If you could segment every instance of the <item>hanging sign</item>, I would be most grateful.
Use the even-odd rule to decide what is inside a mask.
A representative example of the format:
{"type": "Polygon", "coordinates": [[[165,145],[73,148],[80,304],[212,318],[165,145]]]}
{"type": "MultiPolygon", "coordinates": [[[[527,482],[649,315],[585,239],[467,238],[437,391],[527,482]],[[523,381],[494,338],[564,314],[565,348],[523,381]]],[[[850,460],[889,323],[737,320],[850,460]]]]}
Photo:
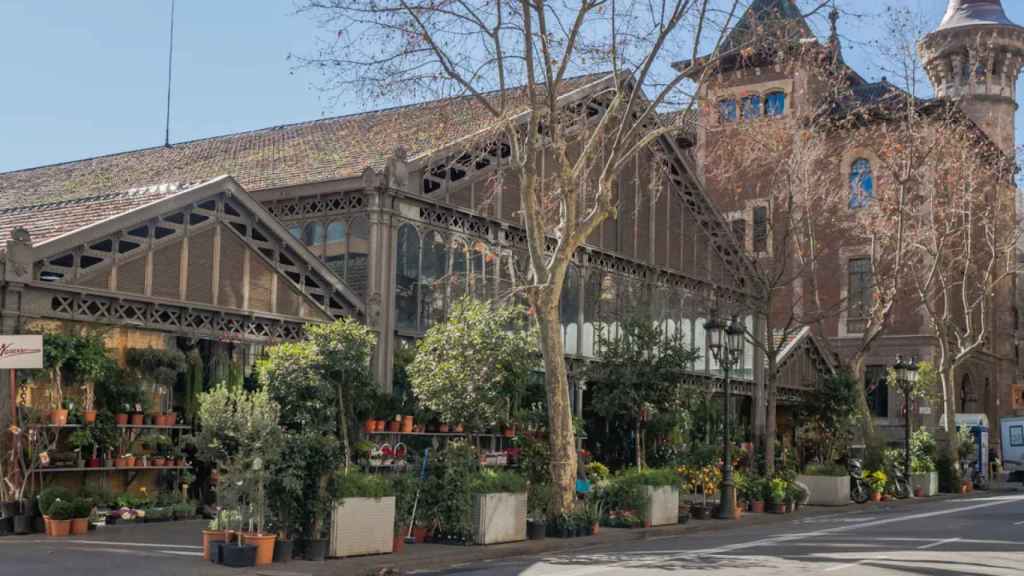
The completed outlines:
{"type": "Polygon", "coordinates": [[[0,369],[43,369],[43,335],[0,335],[0,369]]]}

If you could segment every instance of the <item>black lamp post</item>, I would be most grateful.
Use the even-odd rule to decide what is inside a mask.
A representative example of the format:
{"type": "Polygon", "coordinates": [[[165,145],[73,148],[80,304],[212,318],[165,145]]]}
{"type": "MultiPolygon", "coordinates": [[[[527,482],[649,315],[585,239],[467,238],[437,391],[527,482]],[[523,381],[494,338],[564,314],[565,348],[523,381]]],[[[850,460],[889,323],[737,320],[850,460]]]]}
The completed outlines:
{"type": "Polygon", "coordinates": [[[708,346],[724,373],[723,472],[719,515],[720,519],[733,519],[736,507],[736,496],[732,473],[731,440],[729,436],[731,392],[730,370],[743,358],[744,332],[734,317],[727,323],[718,318],[716,312],[712,311],[709,319],[704,325],[708,340],[708,346]]]}
{"type": "Polygon", "coordinates": [[[905,406],[905,443],[904,472],[908,481],[912,474],[912,466],[911,443],[912,429],[911,404],[917,379],[918,366],[916,360],[912,358],[908,361],[904,361],[901,356],[897,356],[897,360],[893,367],[898,387],[903,394],[905,406]]]}

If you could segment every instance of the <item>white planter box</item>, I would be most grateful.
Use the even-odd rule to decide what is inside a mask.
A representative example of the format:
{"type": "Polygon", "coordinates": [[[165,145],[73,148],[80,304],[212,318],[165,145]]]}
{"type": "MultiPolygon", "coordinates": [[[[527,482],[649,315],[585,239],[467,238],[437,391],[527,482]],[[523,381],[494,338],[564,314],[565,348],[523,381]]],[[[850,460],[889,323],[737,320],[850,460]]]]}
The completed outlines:
{"type": "Polygon", "coordinates": [[[805,485],[808,491],[807,504],[818,506],[844,506],[850,504],[851,500],[850,493],[850,476],[821,476],[799,475],[797,481],[805,485]]]}
{"type": "Polygon", "coordinates": [[[337,503],[332,514],[328,557],[341,557],[392,553],[395,533],[395,497],[378,498],[346,498],[343,502],[337,503]]]}
{"type": "Polygon", "coordinates": [[[646,486],[649,501],[647,505],[646,516],[652,526],[673,525],[679,522],[679,492],[677,488],[672,486],[664,486],[656,487],[646,486]]]}
{"type": "Polygon", "coordinates": [[[527,504],[527,495],[523,493],[474,494],[472,522],[474,542],[483,545],[516,542],[526,540],[527,504]]]}
{"type": "Polygon", "coordinates": [[[922,488],[925,497],[930,497],[938,494],[938,476],[937,472],[929,472],[931,473],[913,474],[911,477],[911,483],[912,489],[922,488]]]}

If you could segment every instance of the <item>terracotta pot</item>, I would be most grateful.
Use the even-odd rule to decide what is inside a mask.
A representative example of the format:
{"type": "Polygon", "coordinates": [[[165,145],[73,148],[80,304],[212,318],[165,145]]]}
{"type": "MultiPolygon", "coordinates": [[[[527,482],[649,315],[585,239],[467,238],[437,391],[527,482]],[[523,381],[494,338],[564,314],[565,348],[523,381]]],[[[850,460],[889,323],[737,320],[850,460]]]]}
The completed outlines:
{"type": "Polygon", "coordinates": [[[84,535],[88,533],[89,523],[89,517],[83,518],[76,518],[71,520],[70,530],[70,534],[75,535],[84,535]]]}
{"type": "Polygon", "coordinates": [[[765,502],[757,500],[750,502],[751,512],[756,513],[764,513],[765,509],[765,502]]]}
{"type": "Polygon", "coordinates": [[[277,537],[276,534],[261,534],[245,533],[242,538],[244,544],[249,544],[257,546],[255,565],[260,566],[269,565],[273,563],[274,549],[275,542],[277,537]]]}
{"type": "Polygon", "coordinates": [[[137,458],[133,456],[131,457],[125,457],[124,460],[124,467],[131,468],[131,467],[135,467],[137,462],[137,458]]]}
{"type": "Polygon", "coordinates": [[[418,526],[413,528],[413,535],[417,543],[423,543],[428,539],[429,535],[429,530],[425,527],[420,527],[418,526]]]}
{"type": "Polygon", "coordinates": [[[781,503],[777,504],[772,504],[771,509],[773,513],[778,514],[784,514],[786,509],[785,504],[781,503]]]}
{"type": "Polygon", "coordinates": [[[68,409],[59,409],[51,411],[50,416],[50,421],[53,426],[64,426],[67,424],[68,414],[68,409]]]}
{"type": "Polygon", "coordinates": [[[128,424],[129,420],[129,415],[126,413],[115,413],[115,419],[116,425],[120,426],[124,426],[128,424]]]}
{"type": "Polygon", "coordinates": [[[385,429],[386,422],[383,420],[377,419],[379,420],[375,420],[375,430],[379,432],[384,431],[385,429]]]}
{"type": "Polygon", "coordinates": [[[506,438],[513,438],[515,435],[515,429],[513,428],[505,428],[503,431],[503,436],[506,438]]]}
{"type": "Polygon", "coordinates": [[[142,426],[144,423],[144,415],[141,413],[133,413],[130,417],[130,422],[132,426],[142,426]]]}
{"type": "Polygon", "coordinates": [[[404,416],[401,423],[401,432],[405,433],[409,433],[413,432],[414,422],[414,416],[404,416]]]}
{"type": "Polygon", "coordinates": [[[364,423],[364,432],[370,433],[376,431],[375,420],[373,419],[367,419],[364,423]]]}
{"type": "Polygon", "coordinates": [[[213,531],[204,529],[202,532],[203,540],[203,556],[204,560],[210,560],[210,545],[214,542],[223,542],[228,541],[227,534],[225,531],[213,531]]]}
{"type": "Polygon", "coordinates": [[[403,548],[404,544],[404,536],[401,534],[397,534],[393,536],[393,548],[392,553],[396,554],[401,552],[403,548]]]}
{"type": "Polygon", "coordinates": [[[178,414],[174,411],[166,413],[165,415],[167,426],[175,426],[177,423],[178,414]]]}
{"type": "Polygon", "coordinates": [[[967,494],[968,490],[968,489],[965,483],[964,485],[961,486],[960,494],[967,494]]]}
{"type": "Polygon", "coordinates": [[[744,509],[741,505],[737,505],[734,510],[733,519],[737,520],[741,519],[744,511],[744,509]]]}
{"type": "Polygon", "coordinates": [[[101,466],[101,462],[99,458],[91,458],[86,462],[86,467],[91,468],[98,468],[101,466]]]}
{"type": "Polygon", "coordinates": [[[399,432],[401,428],[401,422],[395,421],[387,421],[387,431],[392,432],[399,432]]]}
{"type": "Polygon", "coordinates": [[[455,426],[454,431],[456,433],[463,433],[464,431],[464,426],[463,424],[459,424],[455,426]]]}
{"type": "Polygon", "coordinates": [[[872,492],[871,495],[871,500],[874,502],[880,502],[882,498],[882,494],[879,492],[872,492]]]}
{"type": "Polygon", "coordinates": [[[449,425],[447,424],[440,424],[438,427],[438,432],[441,433],[448,433],[449,431],[449,425]]]}
{"type": "Polygon", "coordinates": [[[57,537],[65,537],[70,534],[71,524],[71,520],[58,520],[50,519],[50,536],[57,537]]]}
{"type": "Polygon", "coordinates": [[[122,457],[118,457],[113,459],[113,464],[115,468],[121,468],[125,467],[125,459],[122,457]]]}
{"type": "Polygon", "coordinates": [[[592,524],[591,529],[591,534],[595,536],[599,535],[600,529],[600,523],[596,522],[592,524]]]}
{"type": "Polygon", "coordinates": [[[95,422],[97,413],[94,409],[89,411],[83,411],[83,419],[86,424],[91,424],[95,422]]]}
{"type": "Polygon", "coordinates": [[[915,487],[914,490],[914,496],[915,498],[919,498],[924,497],[924,489],[921,487],[915,487]]]}
{"type": "Polygon", "coordinates": [[[166,465],[166,459],[162,457],[153,457],[150,462],[151,466],[158,467],[162,467],[166,465]]]}
{"type": "Polygon", "coordinates": [[[53,536],[51,525],[51,520],[49,516],[45,515],[43,516],[44,526],[44,531],[47,536],[53,536]]]}

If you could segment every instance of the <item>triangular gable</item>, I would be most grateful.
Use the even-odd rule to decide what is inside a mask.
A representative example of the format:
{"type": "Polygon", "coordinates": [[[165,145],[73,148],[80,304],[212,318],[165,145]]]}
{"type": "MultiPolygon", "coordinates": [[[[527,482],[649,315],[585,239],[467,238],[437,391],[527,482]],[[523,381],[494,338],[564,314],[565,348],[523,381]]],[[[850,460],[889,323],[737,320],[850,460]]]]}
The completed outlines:
{"type": "Polygon", "coordinates": [[[796,357],[796,351],[807,350],[812,356],[830,374],[837,373],[837,367],[833,358],[813,333],[808,325],[792,336],[778,353],[776,357],[776,366],[780,368],[786,365],[791,359],[796,357]]]}
{"type": "Polygon", "coordinates": [[[31,247],[32,279],[39,284],[81,286],[93,292],[139,295],[155,299],[246,312],[322,321],[343,316],[364,317],[364,303],[237,184],[231,177],[223,176],[31,247]]]}
{"type": "Polygon", "coordinates": [[[766,28],[771,27],[776,28],[780,26],[792,26],[794,33],[802,37],[813,37],[813,33],[798,7],[790,0],[755,0],[746,11],[726,37],[722,44],[720,51],[724,53],[729,51],[741,49],[756,43],[759,36],[764,34],[766,28]]]}

